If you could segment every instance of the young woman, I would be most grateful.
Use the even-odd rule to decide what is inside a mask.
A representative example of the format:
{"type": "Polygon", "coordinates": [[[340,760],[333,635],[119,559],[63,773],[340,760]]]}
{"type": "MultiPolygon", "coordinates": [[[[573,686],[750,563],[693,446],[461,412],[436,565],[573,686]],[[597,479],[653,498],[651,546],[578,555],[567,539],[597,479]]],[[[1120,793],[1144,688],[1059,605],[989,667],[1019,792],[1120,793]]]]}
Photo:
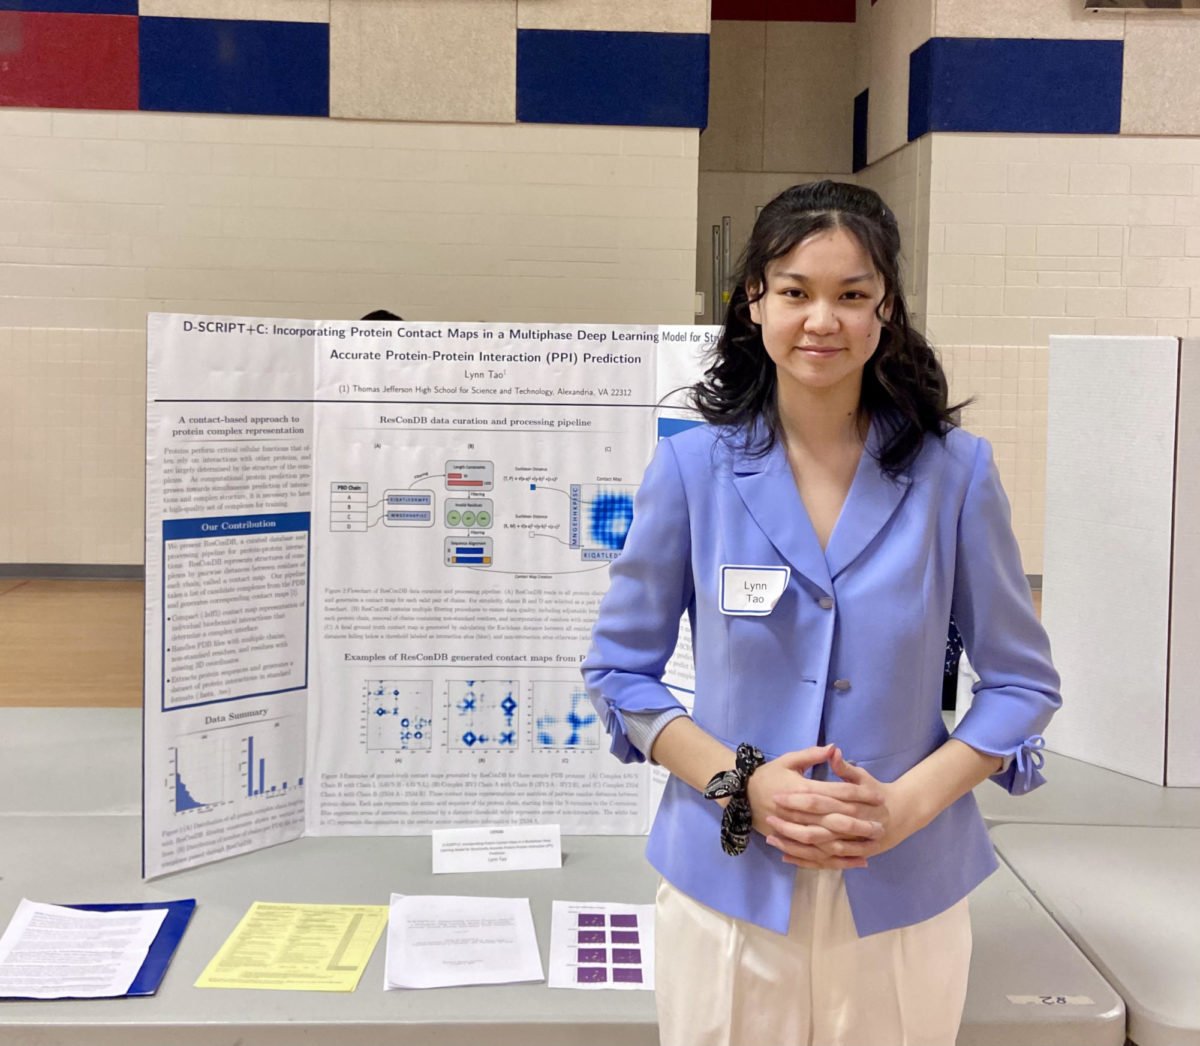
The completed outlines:
{"type": "Polygon", "coordinates": [[[1036,618],[989,444],[953,426],[943,371],[926,340],[911,328],[899,278],[899,234],[894,216],[875,192],[825,181],[790,188],[764,208],[749,239],[714,359],[692,398],[708,423],[660,442],[635,501],[634,520],[602,604],[583,674],[621,760],[656,760],[671,772],[646,853],[663,878],[658,897],[656,982],[663,1044],[953,1044],[961,1017],[971,948],[966,896],[997,864],[970,789],[989,777],[1016,794],[1041,784],[1040,732],[1060,702],[1047,639],[1036,618]],[[951,611],[980,680],[971,709],[950,737],[941,718],[941,680],[951,611]],[[685,612],[691,623],[696,679],[691,715],[661,681],[685,612]]]}

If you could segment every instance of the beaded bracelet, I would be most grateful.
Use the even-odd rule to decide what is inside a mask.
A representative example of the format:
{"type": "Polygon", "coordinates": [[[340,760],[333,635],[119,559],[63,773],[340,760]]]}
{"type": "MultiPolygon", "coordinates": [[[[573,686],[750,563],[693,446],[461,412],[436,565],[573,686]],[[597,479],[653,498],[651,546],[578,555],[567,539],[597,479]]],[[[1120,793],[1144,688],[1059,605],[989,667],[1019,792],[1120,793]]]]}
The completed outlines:
{"type": "Polygon", "coordinates": [[[717,773],[709,782],[703,792],[704,798],[716,800],[728,798],[729,802],[724,809],[721,826],[721,843],[723,851],[730,856],[739,856],[747,849],[752,828],[752,812],[746,793],[749,778],[765,760],[763,753],[756,747],[743,743],[736,749],[735,768],[717,773]]]}

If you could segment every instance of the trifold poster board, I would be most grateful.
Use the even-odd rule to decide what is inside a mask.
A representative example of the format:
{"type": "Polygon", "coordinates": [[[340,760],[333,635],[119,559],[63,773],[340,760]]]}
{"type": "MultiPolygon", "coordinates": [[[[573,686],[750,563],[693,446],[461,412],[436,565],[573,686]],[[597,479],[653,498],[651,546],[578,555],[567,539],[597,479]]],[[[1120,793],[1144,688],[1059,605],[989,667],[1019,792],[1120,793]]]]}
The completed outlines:
{"type": "Polygon", "coordinates": [[[702,327],[336,322],[152,314],[148,323],[144,788],[144,873],[148,878],[304,835],[417,834],[441,827],[556,822],[566,833],[633,834],[647,831],[656,790],[648,768],[617,763],[579,677],[595,611],[632,516],[632,497],[657,437],[691,421],[660,403],[671,390],[695,379],[716,331],[702,327]]]}
{"type": "Polygon", "coordinates": [[[1050,338],[1043,605],[1043,618],[1062,679],[1063,705],[1048,735],[1049,746],[1063,754],[1161,785],[1200,787],[1200,548],[1200,341],[1163,337],[1058,336],[1050,338]]]}

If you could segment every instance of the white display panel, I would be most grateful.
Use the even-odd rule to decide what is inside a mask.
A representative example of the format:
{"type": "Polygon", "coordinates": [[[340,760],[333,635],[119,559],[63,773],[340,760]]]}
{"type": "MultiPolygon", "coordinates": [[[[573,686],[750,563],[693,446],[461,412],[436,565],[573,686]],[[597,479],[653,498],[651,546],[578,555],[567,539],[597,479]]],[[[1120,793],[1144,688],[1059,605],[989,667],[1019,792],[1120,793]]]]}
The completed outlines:
{"type": "Polygon", "coordinates": [[[1181,343],[1177,442],[1176,493],[1175,499],[1168,705],[1167,710],[1167,762],[1166,785],[1200,788],[1200,340],[1185,340],[1181,343]]]}
{"type": "Polygon", "coordinates": [[[519,324],[375,323],[152,315],[148,327],[145,765],[145,875],[178,870],[305,834],[423,834],[440,827],[554,822],[566,833],[637,834],[647,831],[658,794],[645,765],[616,762],[579,674],[600,598],[631,520],[633,496],[667,414],[659,402],[675,384],[693,382],[714,332],[696,327],[519,324]]]}
{"type": "Polygon", "coordinates": [[[1177,338],[1072,337],[1051,337],[1048,416],[1045,545],[1042,615],[1062,679],[1063,705],[1046,737],[1053,750],[1154,783],[1165,784],[1166,760],[1168,642],[1171,618],[1173,517],[1179,345],[1177,338]]]}

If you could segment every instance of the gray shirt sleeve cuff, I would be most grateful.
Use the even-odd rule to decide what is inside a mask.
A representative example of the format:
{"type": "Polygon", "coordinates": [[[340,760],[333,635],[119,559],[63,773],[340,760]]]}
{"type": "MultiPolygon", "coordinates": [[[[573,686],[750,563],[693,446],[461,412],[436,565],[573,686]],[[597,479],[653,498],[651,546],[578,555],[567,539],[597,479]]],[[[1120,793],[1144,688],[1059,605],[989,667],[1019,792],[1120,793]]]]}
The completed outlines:
{"type": "Polygon", "coordinates": [[[649,762],[654,762],[650,757],[650,752],[658,735],[668,722],[678,717],[688,715],[684,709],[676,707],[660,711],[630,712],[625,710],[622,714],[629,742],[644,755],[649,762]]]}

